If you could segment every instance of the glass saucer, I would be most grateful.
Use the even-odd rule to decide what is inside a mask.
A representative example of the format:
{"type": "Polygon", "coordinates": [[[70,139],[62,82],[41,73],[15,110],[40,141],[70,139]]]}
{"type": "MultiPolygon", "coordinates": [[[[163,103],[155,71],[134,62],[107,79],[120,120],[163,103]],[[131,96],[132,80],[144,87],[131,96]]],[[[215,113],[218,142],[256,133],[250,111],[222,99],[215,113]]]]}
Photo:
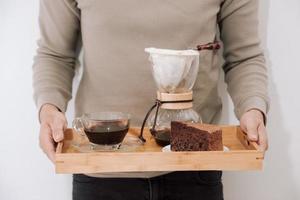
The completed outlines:
{"type": "Polygon", "coordinates": [[[83,153],[96,152],[133,152],[143,145],[143,143],[138,137],[131,135],[127,135],[124,140],[119,146],[118,148],[105,148],[105,145],[100,145],[104,148],[95,148],[94,145],[88,142],[80,143],[72,143],[72,147],[78,151],[83,153]]]}

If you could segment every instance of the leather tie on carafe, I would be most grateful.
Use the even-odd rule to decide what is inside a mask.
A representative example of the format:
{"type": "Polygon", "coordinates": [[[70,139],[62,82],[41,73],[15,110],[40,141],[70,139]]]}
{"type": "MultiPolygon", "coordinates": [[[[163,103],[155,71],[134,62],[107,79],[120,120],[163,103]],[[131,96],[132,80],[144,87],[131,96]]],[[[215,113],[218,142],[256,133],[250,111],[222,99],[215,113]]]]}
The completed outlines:
{"type": "MultiPolygon", "coordinates": [[[[138,137],[142,140],[140,141],[146,142],[146,140],[143,136],[143,133],[145,125],[149,116],[154,109],[155,108],[156,108],[155,117],[154,116],[154,121],[153,125],[151,129],[154,131],[155,131],[155,127],[156,125],[157,119],[159,108],[160,108],[162,104],[169,103],[175,103],[173,104],[180,103],[189,103],[194,101],[192,99],[190,100],[171,101],[162,101],[158,99],[156,99],[155,104],[150,108],[145,117],[142,124],[141,129],[140,136],[138,137]]],[[[150,133],[154,136],[152,133],[152,132],[150,133]]]]}

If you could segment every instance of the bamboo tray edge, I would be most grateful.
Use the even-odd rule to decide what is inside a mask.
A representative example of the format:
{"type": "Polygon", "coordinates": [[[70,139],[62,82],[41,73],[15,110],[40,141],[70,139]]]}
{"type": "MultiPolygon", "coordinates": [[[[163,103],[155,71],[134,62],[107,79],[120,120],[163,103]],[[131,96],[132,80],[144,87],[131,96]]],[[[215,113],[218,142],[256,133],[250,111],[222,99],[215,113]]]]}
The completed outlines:
{"type": "MultiPolygon", "coordinates": [[[[208,170],[242,171],[257,170],[263,170],[263,165],[264,153],[258,150],[257,143],[249,142],[238,126],[220,126],[223,130],[223,142],[232,143],[233,149],[228,152],[219,151],[199,152],[162,152],[153,147],[156,151],[134,152],[106,152],[74,153],[65,152],[63,142],[58,144],[56,151],[56,156],[55,167],[56,173],[72,174],[81,173],[131,172],[169,171],[185,171],[208,170]]],[[[131,131],[136,135],[139,129],[137,128],[132,128],[131,131]]],[[[71,129],[67,129],[66,134],[74,134],[71,129]]],[[[147,130],[147,142],[149,139],[150,135],[147,130]]]]}

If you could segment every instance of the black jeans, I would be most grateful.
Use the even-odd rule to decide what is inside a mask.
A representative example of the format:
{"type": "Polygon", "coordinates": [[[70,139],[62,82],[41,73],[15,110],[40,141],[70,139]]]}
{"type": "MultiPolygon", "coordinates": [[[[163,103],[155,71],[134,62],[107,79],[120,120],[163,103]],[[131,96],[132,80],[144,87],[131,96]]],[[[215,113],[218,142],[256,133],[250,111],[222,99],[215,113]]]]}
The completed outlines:
{"type": "Polygon", "coordinates": [[[221,179],[222,175],[222,171],[201,171],[197,172],[174,172],[164,175],[148,179],[138,178],[95,178],[80,174],[76,175],[73,175],[73,200],[182,200],[180,199],[189,200],[223,200],[223,188],[221,179]]]}

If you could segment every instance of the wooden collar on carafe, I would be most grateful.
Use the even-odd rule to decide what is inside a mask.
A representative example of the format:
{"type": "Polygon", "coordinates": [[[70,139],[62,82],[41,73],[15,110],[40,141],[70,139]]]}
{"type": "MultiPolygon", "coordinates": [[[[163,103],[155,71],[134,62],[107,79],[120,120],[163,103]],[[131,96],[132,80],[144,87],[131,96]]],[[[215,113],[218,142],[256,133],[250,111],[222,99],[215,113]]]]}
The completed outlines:
{"type": "Polygon", "coordinates": [[[168,93],[162,93],[158,91],[157,92],[157,99],[162,102],[160,108],[165,109],[188,109],[193,107],[192,98],[193,100],[193,92],[181,93],[172,94],[168,93]]]}

